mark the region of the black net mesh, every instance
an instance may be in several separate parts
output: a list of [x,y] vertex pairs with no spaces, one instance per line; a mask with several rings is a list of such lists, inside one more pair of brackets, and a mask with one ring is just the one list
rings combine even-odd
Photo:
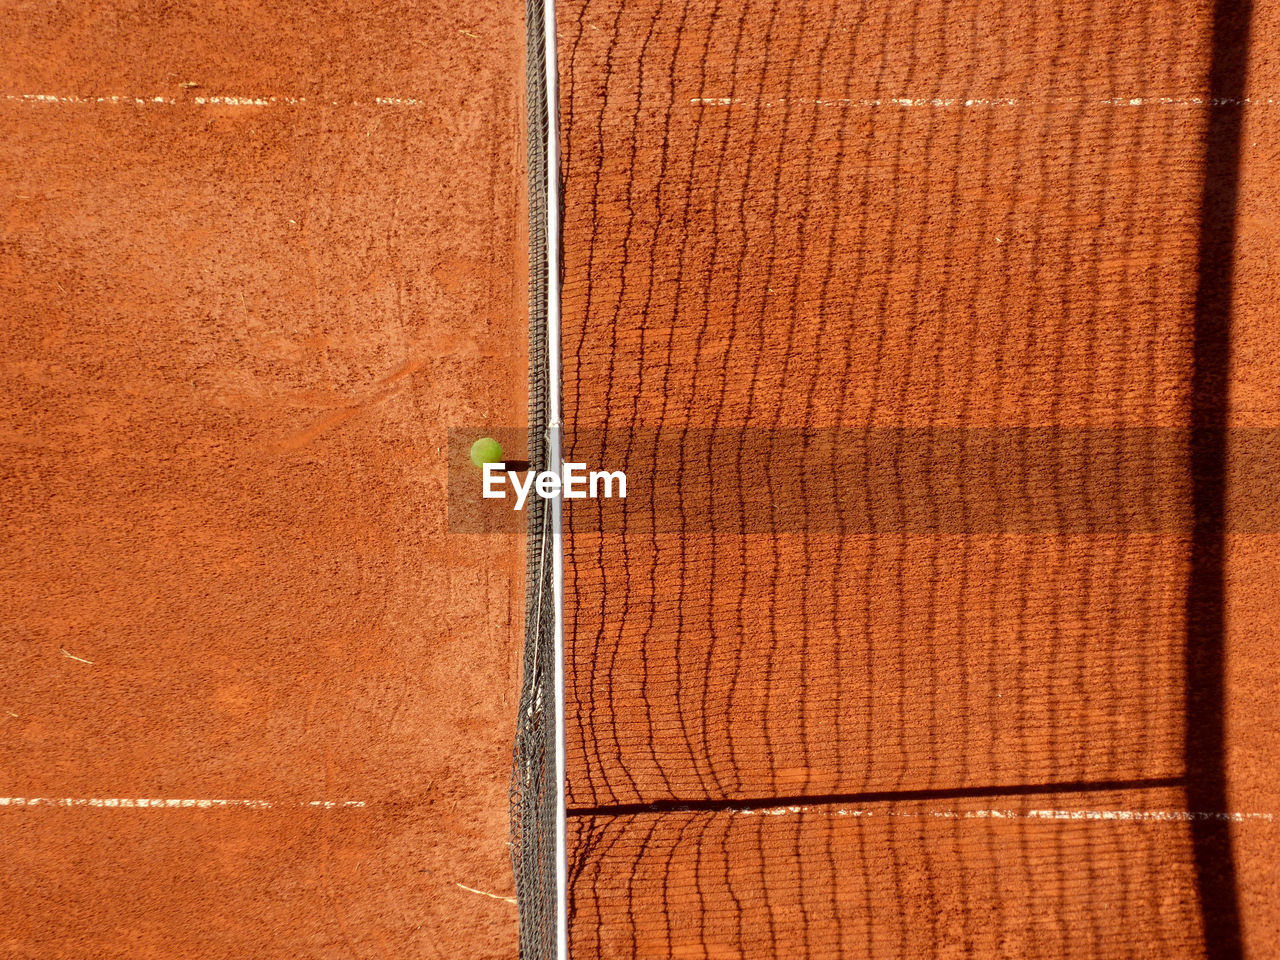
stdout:
[[[554,651],[554,605],[552,600],[551,513],[545,500],[535,497],[529,500],[525,643],[522,686],[516,732],[510,800],[512,856],[520,923],[520,956],[526,960],[555,956],[555,851],[556,801]],[[529,253],[530,278],[529,295],[529,461],[532,470],[544,469],[547,462],[547,434],[549,399],[547,320],[548,296],[547,251],[547,125],[545,70],[546,51],[541,0],[527,0],[527,53]]]

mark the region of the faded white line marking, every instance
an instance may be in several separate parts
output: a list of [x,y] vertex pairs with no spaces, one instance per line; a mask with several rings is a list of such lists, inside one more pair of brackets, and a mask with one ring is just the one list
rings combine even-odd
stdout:
[[39,806],[62,807],[129,808],[237,808],[260,809],[293,808],[362,808],[366,806],[364,801],[352,800],[276,801],[256,799],[190,798],[170,798],[166,799],[144,798],[21,797],[0,797],[0,807],[28,807]]
[[458,887],[465,891],[469,892],[511,904],[517,904],[516,898],[502,896],[477,889],[466,885],[459,882],[455,882]]
[[730,811],[736,814],[774,816],[810,812],[820,812],[830,815],[868,818],[875,817],[897,817],[951,819],[1003,819],[1156,822],[1222,821],[1233,822],[1258,821],[1273,822],[1276,814],[1265,812],[1209,812],[1174,810],[1012,810],[990,809],[966,810],[876,810],[864,808],[832,808],[820,805],[802,805],[753,809],[735,809]]
[[1274,815],[1270,813],[1256,812],[1175,811],[1076,810],[1030,810],[1025,813],[1026,818],[1054,820],[1110,820],[1167,822],[1174,821],[1202,821],[1207,820],[1237,822],[1256,820],[1272,822]]
[[5,94],[4,99],[8,102],[79,105],[94,104],[130,104],[143,106],[158,105],[180,106],[185,105],[201,105],[252,106],[257,107],[322,105],[359,107],[368,105],[416,107],[422,105],[423,101],[415,98],[375,97],[368,100],[332,101],[309,100],[303,97],[273,96],[264,97],[244,96],[199,96],[181,97],[159,96],[143,97],[114,95],[110,96],[92,96],[33,94]]
[[691,98],[690,104],[708,106],[755,106],[768,107],[798,105],[814,105],[822,107],[879,107],[883,106],[950,108],[1014,107],[1039,105],[1062,106],[1082,105],[1139,107],[1150,106],[1242,106],[1273,105],[1280,101],[1275,98],[1150,97],[1099,98],[1077,97],[1051,98],[911,98],[901,97],[879,98],[788,98],[773,100],[728,97],[714,98]]

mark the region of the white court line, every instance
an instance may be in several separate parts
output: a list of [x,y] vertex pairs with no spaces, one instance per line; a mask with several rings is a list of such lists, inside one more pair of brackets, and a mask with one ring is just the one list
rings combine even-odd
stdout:
[[796,105],[875,107],[885,106],[951,108],[1011,107],[1041,105],[1060,106],[1085,105],[1135,107],[1167,105],[1188,107],[1201,106],[1243,106],[1274,105],[1280,101],[1275,98],[1150,97],[1099,98],[1077,97],[1025,98],[910,98],[902,97],[880,98],[787,98],[775,100],[724,97],[718,98],[691,98],[690,104],[708,106],[736,106],[743,105],[768,107]]
[[366,100],[333,101],[313,98],[280,96],[257,97],[251,96],[197,96],[183,97],[161,96],[142,97],[130,96],[92,96],[33,94],[5,94],[4,101],[41,104],[64,104],[71,105],[104,104],[165,105],[175,106],[188,105],[214,105],[267,107],[278,106],[365,106],[369,105],[414,107],[422,105],[422,100],[412,98],[378,97]]
[[153,798],[94,798],[70,797],[0,797],[0,807],[27,807],[40,806],[63,807],[126,808],[238,808],[261,809],[288,808],[364,808],[366,802],[353,800],[335,801],[320,800],[291,802],[254,799],[184,798],[157,799]]
[[498,895],[471,887],[455,880],[456,886],[466,891],[496,900],[508,903],[514,905],[518,903],[516,897],[509,897]]
[[880,817],[932,818],[939,819],[1000,819],[1162,822],[1217,821],[1236,822],[1255,821],[1274,822],[1275,814],[1266,812],[1203,812],[1179,810],[1059,810],[1047,809],[1013,810],[989,809],[964,810],[875,810],[864,808],[831,808],[820,804],[752,809],[732,809],[731,812],[741,815],[777,816],[809,812],[821,812],[829,815],[865,818]]

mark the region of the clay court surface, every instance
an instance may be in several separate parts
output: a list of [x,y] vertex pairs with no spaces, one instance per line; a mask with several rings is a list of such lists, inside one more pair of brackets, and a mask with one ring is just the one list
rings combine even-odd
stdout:
[[[1275,533],[1221,534],[1210,469],[1165,492],[1191,507],[1185,522],[1093,532],[1047,518],[1031,530],[974,532],[941,511],[927,526],[831,527],[829,514],[781,481],[763,502],[783,505],[761,525],[759,478],[806,475],[796,431],[864,434],[877,458],[916,455],[877,439],[901,430],[1025,431],[1028,458],[1004,466],[1039,496],[1065,496],[1071,476],[1032,477],[1036,427],[1168,430],[1193,425],[1274,426],[1280,411],[1273,316],[1277,97],[1276,10],[1258,4],[1248,55],[1206,3],[725,3],[581,1],[560,4],[565,202],[564,356],[569,459],[626,466],[634,484],[625,507],[570,506],[567,571],[571,937],[576,957],[1189,957],[1276,956],[1280,729],[1264,692],[1277,684]],[[872,458],[839,476],[851,497],[941,498],[922,474]],[[740,489],[742,510],[713,516],[671,497],[673,470],[687,490]],[[774,433],[790,437],[766,458],[734,454],[742,438]],[[988,508],[997,494],[978,486],[949,501],[956,510]],[[1109,492],[1123,494],[1145,464],[1120,460]],[[676,438],[665,447],[633,440],[645,430]]]
[[[762,460],[718,455],[717,440],[852,429],[892,459],[877,430],[1280,427],[1276,286],[1280,12],[1259,2],[1248,43],[1226,51],[1209,3],[737,2],[570,0],[559,5],[564,159],[564,397],[570,458],[629,469],[634,497],[603,521],[591,506],[567,512],[566,599],[571,940],[573,958],[1275,957],[1280,939],[1280,725],[1276,718],[1280,535],[1213,530],[1213,484],[1185,477],[1186,524],[1099,533],[1046,523],[1029,532],[833,527],[802,485],[779,514],[715,520],[645,495],[669,467],[692,489],[749,490]],[[2,51],[3,336],[4,668],[0,688],[0,956],[18,958],[515,956],[506,800],[523,616],[524,537],[447,532],[448,428],[487,423],[518,428],[526,411],[522,9],[490,1],[466,6],[354,5],[315,10],[216,3],[187,11],[10,5]],[[805,475],[805,447],[780,446],[762,463],[765,476]],[[852,491],[872,490],[873,462],[840,475]],[[990,507],[978,488],[960,506]]]
[[[524,590],[523,540],[446,534],[446,430],[457,423],[521,423],[525,409],[523,11],[511,3],[306,6],[214,3],[188,9],[24,3],[5,7],[0,82],[4,305],[2,373],[4,664],[0,681],[0,957],[24,958],[513,957],[515,906],[459,887],[510,896],[507,793]],[[208,801],[140,809],[111,801]]]

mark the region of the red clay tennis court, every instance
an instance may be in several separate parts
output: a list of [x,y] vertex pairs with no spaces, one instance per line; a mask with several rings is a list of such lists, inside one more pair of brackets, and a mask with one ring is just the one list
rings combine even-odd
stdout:
[[[309,5],[217,1],[198,7],[18,3],[7,10],[0,88],[3,312],[4,669],[0,678],[0,957],[31,958],[869,958],[1268,958],[1280,956],[1280,588],[1277,189],[1280,160],[1280,6],[1241,0],[559,0],[548,84],[542,3]],[[476,478],[454,442],[480,431],[524,443],[532,467],[570,460],[627,472],[627,499],[533,504],[499,535],[468,529],[450,484]]]
[[507,4],[265,4],[216,1],[199,5],[7,3],[0,38],[0,271],[4,285],[0,383],[3,612],[0,617],[0,958],[98,958],[511,957],[516,953],[506,804],[524,575],[519,537],[451,537],[444,502],[447,427],[483,419],[522,424],[526,400],[521,8]]

